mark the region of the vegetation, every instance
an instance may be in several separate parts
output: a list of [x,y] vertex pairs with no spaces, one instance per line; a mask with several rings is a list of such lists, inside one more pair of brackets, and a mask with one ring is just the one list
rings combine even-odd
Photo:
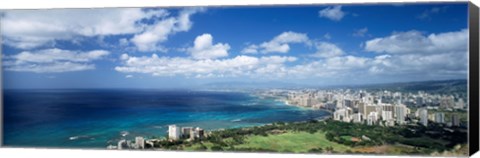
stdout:
[[321,121],[312,120],[305,122],[288,123],[280,122],[268,125],[249,128],[237,128],[211,132],[208,137],[200,140],[189,141],[183,140],[170,142],[166,140],[155,142],[154,147],[158,147],[162,149],[173,150],[222,151],[244,151],[267,152],[284,152],[317,153],[362,153],[423,154],[440,153],[445,151],[449,151],[457,145],[462,145],[467,143],[467,136],[466,129],[459,128],[447,128],[440,124],[431,123],[428,127],[415,124],[391,127],[373,126],[368,126],[363,124],[339,122],[331,120]]

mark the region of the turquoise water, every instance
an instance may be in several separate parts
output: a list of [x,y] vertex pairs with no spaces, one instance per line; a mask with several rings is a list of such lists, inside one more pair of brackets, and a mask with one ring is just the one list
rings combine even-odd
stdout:
[[150,137],[155,136],[166,136],[169,124],[199,127],[209,130],[224,128],[246,127],[266,124],[279,121],[300,121],[322,117],[329,115],[325,111],[300,108],[286,105],[284,103],[271,98],[259,98],[247,93],[176,90],[172,91],[160,90],[141,90],[123,89],[103,90],[4,90],[4,145],[15,147],[44,147],[67,148],[103,148],[124,138],[132,139],[136,136]]

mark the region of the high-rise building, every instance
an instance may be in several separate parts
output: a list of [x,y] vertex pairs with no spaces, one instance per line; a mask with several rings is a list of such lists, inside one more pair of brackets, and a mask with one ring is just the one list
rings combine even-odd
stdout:
[[404,124],[405,122],[405,118],[407,114],[407,110],[406,106],[402,104],[399,104],[395,106],[395,119],[398,124]]
[[363,116],[367,116],[371,113],[370,112],[378,111],[376,109],[376,106],[372,104],[362,103],[360,103],[359,106],[358,110],[360,114],[361,112]]
[[436,114],[435,112],[435,116],[434,121],[437,123],[441,123],[441,124],[445,123],[444,118],[445,118],[445,114],[441,112],[437,112]]
[[135,140],[135,146],[139,149],[144,149],[145,147],[145,141],[143,137],[136,137]]
[[417,109],[419,110],[420,123],[425,126],[428,126],[428,112],[426,108]]
[[360,113],[356,113],[352,115],[353,122],[356,123],[362,123],[363,121],[363,115]]
[[381,112],[382,116],[381,114],[382,118],[383,121],[391,120],[393,118],[392,113],[392,111],[383,111]]
[[351,118],[350,116],[352,113],[352,109],[348,107],[344,107],[344,108],[337,109],[334,113],[334,120],[346,122],[350,122]]
[[454,101],[454,97],[451,95],[449,96],[443,96],[440,101],[440,107],[443,108],[451,108],[453,107],[455,103]]
[[452,126],[460,126],[460,119],[458,114],[452,114],[451,117]]
[[368,116],[367,117],[367,125],[372,125],[376,124],[377,120],[378,120],[378,116],[377,112],[370,112]]
[[169,125],[169,139],[174,140],[179,140],[180,138],[180,130],[178,126],[174,125]]
[[190,136],[190,131],[193,130],[193,127],[182,127],[181,129],[182,133],[181,134],[183,138],[189,138]]
[[120,150],[128,147],[127,144],[126,140],[123,139],[119,141],[117,145],[117,149],[119,149]]

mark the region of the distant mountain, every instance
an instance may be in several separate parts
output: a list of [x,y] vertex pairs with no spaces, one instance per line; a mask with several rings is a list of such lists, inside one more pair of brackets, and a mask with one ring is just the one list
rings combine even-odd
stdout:
[[468,81],[464,79],[465,80],[451,80],[429,81],[425,81],[407,82],[391,83],[377,84],[361,85],[349,87],[352,88],[360,88],[374,90],[388,90],[395,91],[410,92],[414,92],[423,91],[431,93],[466,93],[468,86]]
[[202,86],[208,88],[228,89],[226,88],[237,89],[258,89],[277,88],[294,88],[305,87],[305,86],[297,84],[292,83],[275,81],[267,82],[247,82],[233,81],[231,82],[221,82],[209,83]]
[[375,84],[353,85],[343,85],[321,86],[308,85],[304,84],[299,84],[284,82],[275,81],[267,82],[221,82],[209,83],[202,86],[206,88],[221,89],[257,89],[280,88],[311,88],[328,89],[345,88],[356,89],[379,90],[399,91],[404,92],[414,92],[423,91],[431,93],[439,93],[443,94],[452,93],[466,93],[468,85],[467,79],[460,79],[458,80],[446,80],[424,81],[407,82],[387,83]]

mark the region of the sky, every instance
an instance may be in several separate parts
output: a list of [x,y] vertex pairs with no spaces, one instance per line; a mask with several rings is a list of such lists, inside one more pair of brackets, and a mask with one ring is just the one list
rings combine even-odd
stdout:
[[0,10],[0,24],[3,84],[6,89],[53,88],[190,88],[212,83],[226,82],[269,83],[290,83],[308,85],[343,85],[457,79],[466,79],[468,70],[468,4],[463,3],[387,4],[314,5],[282,6],[247,6],[225,7],[140,8],[57,9],[43,10]]

